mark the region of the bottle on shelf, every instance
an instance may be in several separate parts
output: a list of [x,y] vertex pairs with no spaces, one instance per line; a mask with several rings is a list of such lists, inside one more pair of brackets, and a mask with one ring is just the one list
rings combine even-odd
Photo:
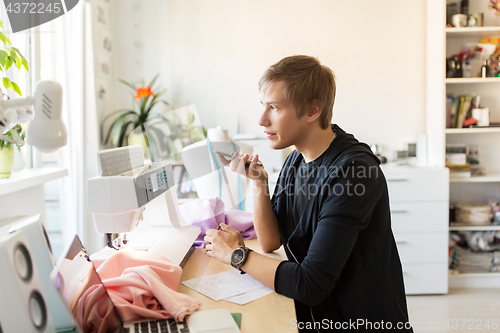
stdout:
[[490,76],[489,70],[490,72],[489,63],[488,65],[489,61],[488,60],[484,60],[483,64],[481,68],[481,78],[485,78]]
[[465,70],[464,77],[467,78],[472,78],[472,67],[471,65],[468,57],[465,57],[465,61],[464,72]]

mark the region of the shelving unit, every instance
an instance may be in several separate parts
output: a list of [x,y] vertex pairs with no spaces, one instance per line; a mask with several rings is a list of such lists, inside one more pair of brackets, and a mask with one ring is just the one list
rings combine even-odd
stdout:
[[457,279],[466,278],[470,279],[473,278],[485,278],[490,279],[488,278],[496,279],[500,278],[500,272],[482,273],[465,273],[451,272],[450,275],[451,278],[459,278]]
[[[452,93],[456,95],[471,94],[475,93],[481,96],[481,104],[489,108],[490,114],[490,123],[500,123],[500,78],[446,78],[445,59],[459,52],[464,43],[479,43],[481,38],[500,38],[500,19],[490,16],[487,10],[488,0],[469,1],[469,13],[484,12],[486,27],[446,28],[446,0],[427,0],[427,125],[429,161],[431,165],[444,166],[445,162],[445,148],[447,143],[460,144],[473,144],[479,146],[480,161],[481,165],[486,168],[486,176],[463,178],[450,178],[449,191],[450,202],[487,202],[491,198],[500,198],[500,127],[493,127],[450,129],[446,129],[446,95]],[[449,287],[500,287],[500,273],[469,273],[465,274],[449,274]],[[489,225],[485,226],[473,226],[451,225],[449,231],[491,231],[500,230],[500,226]]]
[[483,27],[477,27],[469,28],[471,27],[453,28],[455,27],[445,29],[446,34],[452,37],[466,37],[481,38],[485,38],[489,37],[493,33],[500,32],[500,26],[487,26]]
[[476,176],[468,178],[450,177],[450,183],[496,183],[500,182],[500,174],[487,174],[489,175],[481,176]]
[[451,224],[449,228],[450,231],[495,231],[500,229],[500,225],[490,225],[480,226],[460,225],[455,225]]
[[500,78],[496,77],[481,78],[477,77],[479,78],[447,78],[445,79],[445,83],[450,84],[460,84],[481,83],[486,83],[484,84],[492,83],[496,83],[500,82]]
[[447,134],[464,134],[485,133],[500,133],[500,127],[478,127],[474,128],[449,128],[445,130],[446,135]]

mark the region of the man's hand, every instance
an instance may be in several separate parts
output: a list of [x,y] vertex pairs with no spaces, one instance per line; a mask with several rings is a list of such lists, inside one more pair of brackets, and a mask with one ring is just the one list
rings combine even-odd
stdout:
[[236,152],[232,154],[232,160],[230,161],[219,155],[220,159],[223,164],[231,169],[231,171],[236,172],[251,179],[255,181],[265,181],[268,179],[268,175],[264,167],[258,158],[258,155],[252,156],[245,154],[240,154]]
[[203,240],[208,243],[206,246],[206,253],[207,255],[216,259],[221,262],[229,265],[231,255],[234,250],[239,247],[245,246],[241,233],[229,226],[225,224],[220,224],[220,230],[210,229],[206,231],[206,235]]

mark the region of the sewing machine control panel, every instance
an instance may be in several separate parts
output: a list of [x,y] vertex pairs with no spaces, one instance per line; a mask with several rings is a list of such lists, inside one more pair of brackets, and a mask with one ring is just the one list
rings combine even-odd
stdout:
[[[168,178],[168,167],[172,167],[169,165],[162,165],[156,166],[152,165],[148,171],[142,171],[140,176],[136,180],[136,185],[145,190],[146,197],[146,201],[150,201],[162,194],[169,189]],[[144,184],[144,186],[140,185]]]

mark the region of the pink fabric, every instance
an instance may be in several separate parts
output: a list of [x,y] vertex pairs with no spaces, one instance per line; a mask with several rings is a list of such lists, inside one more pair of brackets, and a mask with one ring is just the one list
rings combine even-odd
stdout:
[[81,323],[81,327],[84,333],[96,332],[99,333],[118,332],[121,322],[108,297],[103,286],[95,275],[95,272],[91,265],[89,265],[89,271],[87,279],[81,285],[79,289],[76,293],[70,306],[72,312],[78,323]]
[[[178,321],[182,321],[185,316],[199,310],[201,303],[184,294],[178,293],[177,289],[182,271],[180,267],[171,263],[168,259],[158,254],[130,249],[123,249],[119,251],[106,248],[91,256],[92,261],[103,283],[118,311],[122,320],[126,322],[145,318],[151,319],[174,318]],[[106,326],[104,322],[99,324],[99,320],[112,320],[105,317],[110,311],[102,285],[88,283],[89,286],[78,301],[76,312],[85,323],[92,319],[92,325],[99,328]]]
[[195,247],[205,247],[205,243],[203,239],[208,229],[216,229],[220,223],[224,223],[232,227],[240,232],[244,239],[252,239],[256,238],[256,235],[253,224],[253,214],[249,212],[237,210],[231,210],[225,211],[224,204],[220,198],[214,196],[214,198],[191,201],[179,206],[180,211],[183,218],[187,222],[200,228],[202,230],[195,243]]

